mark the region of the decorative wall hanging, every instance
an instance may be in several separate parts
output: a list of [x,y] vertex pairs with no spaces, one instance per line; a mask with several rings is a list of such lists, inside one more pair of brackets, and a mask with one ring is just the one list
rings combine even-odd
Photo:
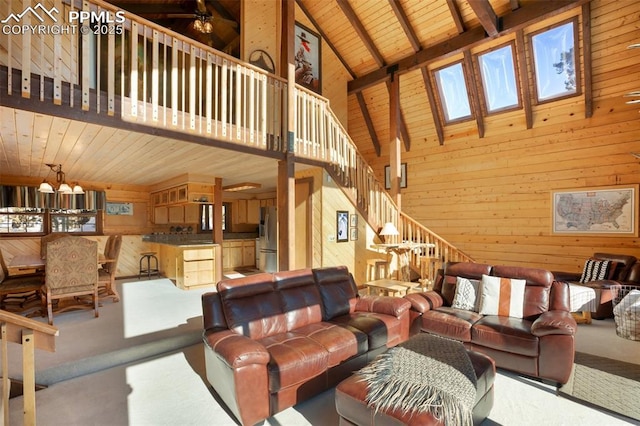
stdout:
[[337,215],[336,218],[337,222],[336,226],[337,232],[337,242],[344,242],[348,241],[349,237],[348,233],[349,227],[349,211],[337,211]]
[[319,35],[303,25],[295,22],[295,44],[296,48],[295,55],[295,82],[321,95],[321,75],[322,71],[321,64],[321,40]]

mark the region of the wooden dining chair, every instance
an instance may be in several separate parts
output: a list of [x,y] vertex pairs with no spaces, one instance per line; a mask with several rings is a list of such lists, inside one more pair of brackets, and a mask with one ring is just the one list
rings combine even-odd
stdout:
[[98,269],[98,279],[99,295],[102,297],[112,297],[114,302],[118,302],[120,297],[115,284],[116,274],[119,256],[122,243],[122,235],[113,235],[108,238],[104,251],[104,256],[108,261],[102,264],[102,268]]
[[[73,309],[94,309],[95,317],[99,317],[98,306],[98,257],[97,242],[82,237],[72,236],[67,236],[47,244],[46,255],[45,280],[43,295],[43,305],[46,301],[49,324],[53,325],[53,303],[57,301],[56,313],[62,312]],[[92,303],[87,303],[83,296],[90,296]]]

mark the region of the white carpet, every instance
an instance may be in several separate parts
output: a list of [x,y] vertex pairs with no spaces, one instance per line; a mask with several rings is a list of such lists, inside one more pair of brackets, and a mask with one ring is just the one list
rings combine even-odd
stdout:
[[[150,356],[144,359],[57,383],[36,393],[38,425],[150,425],[233,425],[237,424],[221,405],[205,379],[203,348],[200,342],[181,349]],[[200,298],[203,291],[180,291],[166,279],[122,284],[122,303],[105,302],[99,319],[94,319],[91,312],[65,313],[55,318],[56,326],[61,327],[56,354],[38,353],[36,364],[37,370],[78,362],[100,351],[112,352],[125,349],[132,344],[149,343],[158,338],[171,340],[183,334],[200,333],[202,328]],[[617,425],[634,424],[626,420],[557,396],[555,388],[500,370],[495,383],[495,403],[490,415],[483,425]],[[576,350],[615,358],[618,352],[626,354],[624,361],[640,363],[640,343],[617,338],[612,321],[596,321],[591,325],[579,325]],[[339,422],[334,406],[334,391],[330,390],[306,402],[286,410],[267,420],[264,424],[276,426],[321,425],[335,425]],[[10,419],[12,424],[21,424],[23,399],[19,397],[10,401]],[[77,315],[85,315],[88,319],[78,321]],[[92,330],[87,324],[100,325]]]

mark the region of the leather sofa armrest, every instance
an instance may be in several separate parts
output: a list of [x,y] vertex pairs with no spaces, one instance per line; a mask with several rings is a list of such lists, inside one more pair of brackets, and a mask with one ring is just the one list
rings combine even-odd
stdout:
[[371,312],[390,315],[399,318],[404,314],[409,311],[411,305],[406,299],[387,296],[378,296],[367,295],[358,298],[355,308],[355,312]]
[[411,302],[411,309],[418,312],[423,313],[436,308],[440,307],[444,305],[444,300],[440,294],[434,291],[426,291],[428,292],[416,293],[410,293],[404,297]]
[[232,368],[236,369],[245,366],[255,364],[261,364],[265,365],[269,362],[270,356],[265,347],[261,344],[245,336],[236,333],[230,330],[225,330],[218,332],[205,332],[203,335],[204,342],[208,348],[214,352]]
[[531,333],[536,336],[540,337],[548,335],[575,335],[577,328],[577,324],[571,313],[564,311],[547,311],[540,315],[533,323],[531,327]]
[[579,281],[581,277],[581,273],[568,272],[556,271],[552,271],[553,276],[556,281],[565,282],[579,282]]

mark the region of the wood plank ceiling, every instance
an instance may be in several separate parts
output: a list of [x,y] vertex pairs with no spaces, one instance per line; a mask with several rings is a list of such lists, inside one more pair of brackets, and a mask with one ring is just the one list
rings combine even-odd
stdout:
[[[379,155],[388,131],[389,77],[392,72],[401,74],[422,68],[418,91],[411,93],[411,103],[401,104],[401,131],[405,150],[411,150],[411,136],[424,119],[424,114],[417,114],[420,104],[437,102],[424,66],[434,60],[463,52],[474,46],[570,8],[586,4],[588,0],[349,0],[296,0],[297,5],[318,30],[325,46],[333,52],[353,79],[349,84],[349,129],[362,128],[368,137],[358,141],[360,150],[374,150]],[[3,107],[0,111],[0,169],[3,174],[44,178],[48,174],[44,162],[61,163],[68,177],[78,180],[149,185],[193,170],[225,178],[225,183],[248,181],[262,182],[265,189],[275,189],[276,161],[164,138],[131,132]],[[206,9],[219,21],[213,34],[206,36],[193,31],[194,12],[198,6],[195,0],[112,0],[112,4],[238,57],[241,28],[241,2],[236,0],[205,0]],[[442,128],[437,115],[432,114],[438,141],[443,142]],[[479,135],[482,130],[482,120],[477,118]]]

